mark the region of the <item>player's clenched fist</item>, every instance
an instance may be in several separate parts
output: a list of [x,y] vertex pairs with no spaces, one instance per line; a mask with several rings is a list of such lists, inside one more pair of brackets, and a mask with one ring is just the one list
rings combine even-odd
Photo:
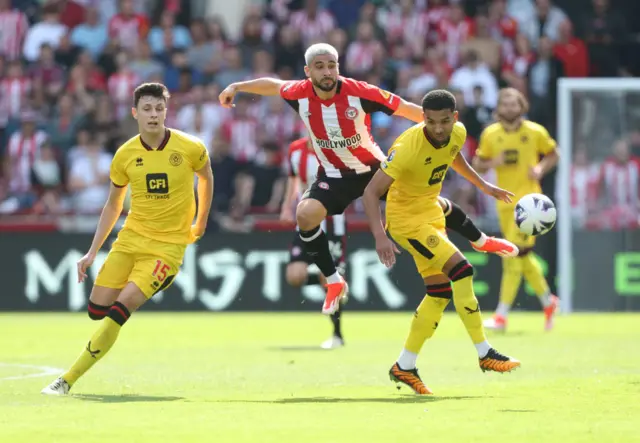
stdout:
[[230,108],[234,107],[233,102],[235,96],[237,91],[236,87],[232,84],[230,85],[221,92],[219,96],[219,100],[221,105],[226,108]]
[[78,282],[83,282],[87,276],[86,272],[88,268],[92,265],[95,259],[95,253],[89,252],[77,262]]

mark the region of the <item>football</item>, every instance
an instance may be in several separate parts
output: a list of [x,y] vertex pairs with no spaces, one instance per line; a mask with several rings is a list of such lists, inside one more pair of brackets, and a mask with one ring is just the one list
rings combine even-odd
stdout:
[[536,236],[545,234],[551,230],[554,226],[556,221],[556,209],[552,200],[545,195],[536,193],[526,195],[519,200],[515,208],[515,221],[520,231],[526,235]]

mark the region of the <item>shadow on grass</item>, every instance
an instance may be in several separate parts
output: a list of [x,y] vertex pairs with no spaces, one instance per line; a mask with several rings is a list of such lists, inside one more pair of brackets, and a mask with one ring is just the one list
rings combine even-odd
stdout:
[[184,400],[184,397],[168,396],[154,396],[132,395],[110,395],[88,394],[77,394],[72,396],[72,398],[90,402],[107,403],[123,403],[146,402],[167,402],[171,401]]
[[336,397],[298,397],[270,400],[215,400],[215,402],[228,403],[244,403],[267,404],[316,404],[339,403],[388,403],[403,404],[426,403],[451,400],[462,400],[485,399],[490,397],[482,396],[437,396],[427,395],[423,396],[413,395],[402,395],[404,396],[386,397],[362,397],[358,398]]

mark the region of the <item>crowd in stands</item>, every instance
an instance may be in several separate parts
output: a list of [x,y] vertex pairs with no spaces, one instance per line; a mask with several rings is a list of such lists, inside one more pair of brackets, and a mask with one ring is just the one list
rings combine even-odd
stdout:
[[[135,134],[137,127],[130,113],[133,87],[144,81],[165,82],[172,94],[167,125],[201,137],[209,148],[215,175],[214,216],[240,221],[257,214],[278,214],[286,178],[286,155],[289,142],[306,134],[298,116],[279,98],[261,99],[255,96],[240,96],[233,111],[219,107],[217,96],[229,83],[264,76],[292,79],[303,78],[304,48],[322,40],[339,49],[341,73],[379,86],[417,103],[429,89],[444,87],[457,95],[461,119],[470,133],[463,152],[472,157],[482,128],[493,121],[499,87],[512,86],[524,92],[531,103],[529,118],[544,125],[555,136],[557,78],[631,76],[637,73],[627,49],[633,30],[624,22],[628,13],[605,0],[281,0],[254,2],[248,7],[237,39],[230,38],[223,15],[204,18],[193,10],[199,1],[151,0],[0,0],[0,154],[4,162],[0,175],[0,217],[10,214],[98,214],[108,193],[110,161],[119,144]],[[584,100],[579,109],[584,115],[575,133],[572,191],[575,219],[584,225],[606,229],[635,226],[640,210],[640,132],[618,137],[634,125],[619,123],[628,119],[611,100]],[[453,173],[448,175],[444,191],[476,218],[492,225],[494,205]],[[374,137],[385,151],[412,122],[378,113],[372,120]],[[611,123],[615,129],[607,140],[594,136],[593,127]],[[640,103],[631,102],[623,109],[638,112]]]

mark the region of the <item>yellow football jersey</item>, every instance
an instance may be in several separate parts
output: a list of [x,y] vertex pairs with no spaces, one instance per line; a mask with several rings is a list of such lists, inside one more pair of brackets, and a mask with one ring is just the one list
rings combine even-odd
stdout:
[[167,129],[164,140],[158,148],[154,150],[143,141],[139,135],[130,139],[118,149],[111,164],[110,179],[116,187],[131,186],[131,207],[123,227],[144,236],[169,243],[186,244],[191,242],[190,228],[195,216],[196,208],[194,189],[194,172],[200,169],[206,164],[208,157],[207,149],[200,139],[173,129]]
[[394,231],[412,233],[418,225],[433,222],[444,217],[442,210],[437,200],[442,188],[442,184],[447,171],[466,140],[466,129],[463,124],[458,122],[454,126],[449,143],[439,148],[434,147],[427,138],[425,124],[421,122],[407,130],[397,138],[390,150],[387,159],[381,163],[382,170],[388,175],[394,179],[387,196],[386,216],[387,230],[392,226]]
[[539,182],[529,178],[529,170],[539,163],[540,156],[550,153],[556,148],[556,143],[545,128],[538,124],[524,119],[520,127],[512,132],[507,132],[501,123],[495,123],[487,127],[482,133],[476,155],[485,159],[491,159],[503,156],[504,164],[496,168],[497,180],[497,185],[514,193],[513,203],[509,204],[499,201],[497,205],[512,206],[523,196],[530,193],[541,193],[541,188]]

